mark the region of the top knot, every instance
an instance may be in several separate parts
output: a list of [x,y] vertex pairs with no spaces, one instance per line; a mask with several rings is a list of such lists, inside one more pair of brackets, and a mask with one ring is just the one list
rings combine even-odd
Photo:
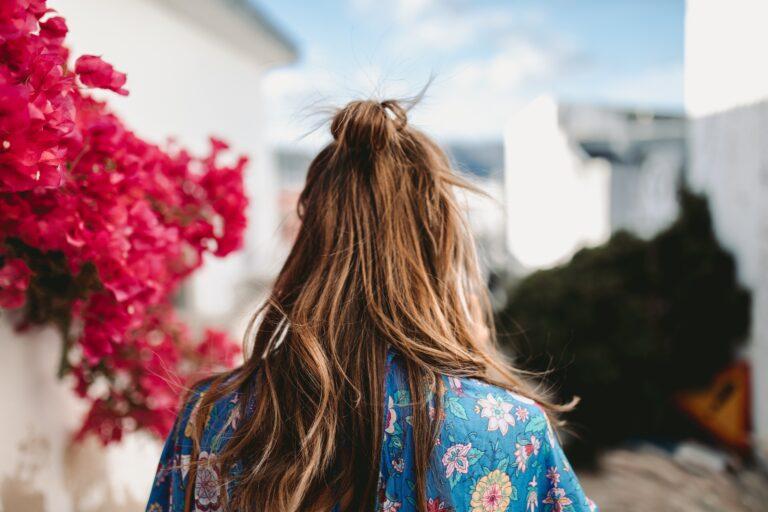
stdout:
[[380,102],[369,100],[365,101],[353,101],[337,112],[332,121],[330,129],[335,141],[340,144],[353,148],[367,150],[381,150],[397,137],[397,132],[405,128],[407,124],[406,110],[395,100],[387,100]]

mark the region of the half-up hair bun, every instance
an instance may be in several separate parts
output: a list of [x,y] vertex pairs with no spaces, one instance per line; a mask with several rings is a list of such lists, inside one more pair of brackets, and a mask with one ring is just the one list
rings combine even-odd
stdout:
[[407,126],[407,118],[406,111],[396,100],[387,100],[379,102],[371,100],[353,101],[337,112],[332,121],[330,129],[334,139],[340,146],[352,149],[377,151],[383,149],[397,138],[399,132]]

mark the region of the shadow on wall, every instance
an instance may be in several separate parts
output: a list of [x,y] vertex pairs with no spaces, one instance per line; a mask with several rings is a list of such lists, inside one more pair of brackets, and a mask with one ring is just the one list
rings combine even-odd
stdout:
[[[86,441],[70,444],[66,452],[63,478],[65,487],[72,499],[72,510],[79,512],[134,512],[143,509],[144,503],[126,492],[117,497],[107,477],[108,473],[107,460],[103,446],[90,436]],[[14,473],[3,478],[0,484],[0,509],[4,512],[48,512],[62,509],[62,504],[46,503],[46,494],[44,490],[47,482],[40,477],[42,467],[51,463],[51,444],[42,436],[31,434],[16,446],[16,455],[17,465]]]

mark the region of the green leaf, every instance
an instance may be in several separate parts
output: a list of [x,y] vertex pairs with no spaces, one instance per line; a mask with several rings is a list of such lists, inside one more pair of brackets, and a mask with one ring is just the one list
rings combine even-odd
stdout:
[[484,454],[484,452],[480,450],[475,448],[471,448],[468,453],[467,457],[469,464],[473,464],[479,460]]
[[461,419],[466,420],[468,419],[465,409],[461,403],[458,397],[452,397],[447,400],[446,405],[447,409],[455,416]]
[[547,429],[547,424],[545,416],[541,415],[533,416],[526,426],[525,432],[538,432],[543,431]]

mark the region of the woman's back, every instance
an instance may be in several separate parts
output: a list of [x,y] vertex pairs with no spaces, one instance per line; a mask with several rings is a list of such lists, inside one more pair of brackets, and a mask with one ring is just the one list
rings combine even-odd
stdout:
[[[479,270],[473,238],[454,190],[473,188],[451,169],[450,160],[434,141],[407,123],[406,110],[397,101],[353,101],[336,113],[329,127],[333,138],[311,162],[297,210],[302,226],[265,302],[253,315],[245,340],[244,365],[201,386],[182,414],[179,426],[166,448],[156,490],[161,509],[184,510],[183,506],[209,511],[220,510],[227,496],[227,509],[240,512],[325,510],[368,511],[378,502],[380,509],[445,510],[495,511],[509,509],[584,509],[586,502],[566,466],[546,419],[566,409],[539,395],[497,349],[486,285]],[[219,489],[226,479],[228,494]]]
[[[444,377],[443,414],[439,439],[433,452],[427,486],[428,512],[491,512],[511,510],[540,511],[585,511],[597,509],[584,494],[543,411],[532,400],[498,387],[470,378]],[[213,512],[224,510],[224,479],[216,462],[218,454],[242,420],[248,422],[248,406],[244,417],[239,406],[240,394],[233,393],[218,400],[206,419],[199,449],[193,447],[193,423],[198,420],[195,405],[208,386],[202,385],[189,400],[164,448],[147,510],[151,512],[183,512],[185,503],[190,503],[189,510]],[[394,512],[416,511],[414,491],[413,442],[409,385],[399,357],[390,351],[387,361],[384,409],[384,436],[381,448],[379,489],[376,510]],[[190,457],[195,457],[197,465],[190,465]]]

